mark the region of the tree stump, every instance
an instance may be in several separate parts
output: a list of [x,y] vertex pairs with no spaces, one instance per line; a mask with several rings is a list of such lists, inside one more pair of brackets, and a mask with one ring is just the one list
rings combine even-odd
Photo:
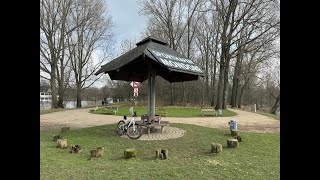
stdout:
[[212,143],[211,146],[211,153],[217,153],[222,152],[222,145],[218,143]]
[[63,149],[66,149],[67,147],[67,139],[58,139],[57,142],[57,149],[59,147]]
[[159,158],[161,160],[169,158],[168,157],[168,150],[166,149],[157,149],[156,152],[156,158],[158,159]]
[[231,130],[231,136],[238,136],[239,134],[240,133],[236,130]]
[[168,159],[168,149],[162,149],[161,152],[163,155],[163,159]]
[[58,139],[62,139],[63,138],[62,135],[58,134],[60,135],[54,135],[53,137],[53,141],[57,141]]
[[227,142],[227,147],[230,148],[234,148],[238,147],[238,143],[239,144],[237,139],[228,139]]
[[157,149],[156,152],[156,158],[159,158],[161,153],[161,149]]
[[132,149],[126,149],[124,152],[124,156],[127,160],[129,158],[136,157],[137,156],[137,152],[135,148],[130,148]]
[[70,153],[77,153],[81,152],[81,148],[79,144],[78,146],[77,144],[75,145],[71,145],[70,149]]
[[242,141],[242,140],[241,136],[237,135],[239,136],[234,136],[234,139],[237,139],[239,143],[240,142]]

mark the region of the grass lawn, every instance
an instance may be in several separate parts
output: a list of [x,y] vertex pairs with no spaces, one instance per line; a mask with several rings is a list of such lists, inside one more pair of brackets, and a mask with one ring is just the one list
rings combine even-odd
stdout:
[[[52,140],[52,136],[58,133],[58,130],[40,131],[40,175],[41,179],[128,179],[174,179],[246,179],[280,179],[280,133],[271,134],[247,133],[241,132],[242,141],[237,149],[230,149],[226,148],[226,141],[230,136],[228,131],[192,125],[180,124],[172,124],[170,125],[176,127],[186,130],[186,134],[183,137],[175,139],[158,141],[145,141],[133,140],[119,137],[115,131],[116,125],[107,125],[69,131],[64,136],[68,141],[69,144],[80,144],[83,150],[80,154],[70,154],[68,150],[59,149],[55,147],[56,143]],[[90,150],[99,146],[105,147],[105,157],[88,160]],[[127,148],[136,148],[138,151],[138,157],[133,159],[123,160],[123,151]],[[165,160],[155,160],[155,151],[159,148],[165,148],[169,150],[169,159]],[[210,154],[210,145],[215,142],[223,144],[223,151],[217,155]]]
[[[199,107],[189,108],[191,107],[186,107],[168,106],[167,108],[166,106],[168,118],[169,117],[200,117],[201,115],[201,111]],[[117,114],[118,116],[128,115],[128,107],[119,107]],[[140,116],[144,114],[146,114],[146,107],[134,107],[134,111],[136,111],[138,116]],[[105,108],[98,108],[97,111],[91,111],[91,113],[100,114],[111,114],[111,113],[106,111]],[[223,110],[223,117],[235,116],[237,113],[234,112],[229,110]]]

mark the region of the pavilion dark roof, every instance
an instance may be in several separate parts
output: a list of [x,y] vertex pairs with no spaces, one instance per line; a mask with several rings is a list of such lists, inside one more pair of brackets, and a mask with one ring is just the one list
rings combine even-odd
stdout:
[[96,75],[103,73],[108,73],[111,79],[116,80],[137,81],[141,82],[147,79],[148,65],[146,64],[151,63],[153,67],[155,67],[157,74],[161,76],[170,82],[174,82],[196,80],[198,79],[198,76],[204,76],[203,70],[196,64],[189,59],[187,59],[172,49],[168,47],[166,42],[158,38],[150,36],[137,43],[137,47],[116,58],[108,63],[102,66],[95,74]]

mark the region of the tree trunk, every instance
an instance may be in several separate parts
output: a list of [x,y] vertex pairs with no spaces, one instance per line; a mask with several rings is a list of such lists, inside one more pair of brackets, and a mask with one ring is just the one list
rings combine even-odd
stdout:
[[216,94],[215,91],[215,83],[216,69],[216,60],[214,60],[214,70],[212,80],[212,93],[211,106],[213,107],[215,104],[216,99],[215,94]]
[[231,107],[235,107],[237,106],[239,83],[240,75],[241,71],[241,67],[244,54],[245,46],[244,44],[243,46],[243,31],[240,32],[240,37],[238,41],[238,47],[239,47],[237,55],[235,67],[233,79],[232,93],[231,98]]
[[[50,81],[52,98],[52,105],[51,109],[56,109],[58,108],[57,95],[56,79],[55,75],[52,74],[51,77]],[[51,68],[51,72],[55,72],[55,66],[52,66]]]
[[63,93],[64,89],[61,87],[59,87],[58,93],[59,91],[58,96],[59,94],[58,101],[58,108],[64,108],[63,101],[64,103],[64,91]]
[[222,65],[222,61],[220,61],[220,69],[219,76],[218,87],[217,98],[217,102],[215,108],[215,110],[221,109],[222,108],[222,104],[223,96],[222,98],[223,93],[223,89],[224,73],[224,68],[225,70],[223,63]]
[[280,104],[280,94],[279,94],[276,99],[276,101],[272,108],[271,107],[270,114],[272,114],[276,115],[276,111]]
[[244,52],[244,48],[240,48],[237,55],[235,67],[233,79],[232,91],[231,98],[231,107],[233,108],[237,106],[238,86],[239,88],[239,78],[241,69],[241,65],[243,57]]
[[241,108],[241,105],[243,96],[244,88],[246,86],[242,86],[244,87],[241,87],[239,98],[237,102],[238,102],[238,108]]
[[237,102],[236,99],[237,101],[237,96],[238,82],[238,78],[236,74],[236,71],[233,78],[232,92],[231,97],[231,106],[232,108],[236,107]]
[[65,89],[64,84],[64,69],[63,60],[60,60],[60,77],[58,81],[58,88],[59,86],[58,93],[59,97],[58,98],[58,107],[60,108],[64,108],[63,101],[64,103],[64,93]]
[[[216,99],[215,95],[216,94],[215,91],[216,78],[215,80],[216,75],[216,71],[217,63],[216,65],[217,57],[217,44],[215,45],[216,50],[215,48],[214,61],[213,72],[214,70],[213,74],[212,81],[212,95],[211,106],[213,107],[215,104]],[[217,41],[216,41],[216,43],[219,43]]]
[[[227,36],[224,37],[226,38],[225,45],[225,50],[223,54],[221,54],[225,56],[225,67],[224,71],[225,75],[224,76],[224,80],[223,97],[222,108],[225,109],[227,108],[228,88],[228,76],[230,60],[231,59],[230,50],[231,43],[233,31],[235,11],[237,6],[238,0],[233,0],[232,2],[231,0],[228,9],[228,13],[229,17],[225,19],[228,21],[223,23],[227,23],[226,29],[227,28],[229,27],[229,31]],[[231,17],[231,21],[229,24],[230,15]]]
[[[220,71],[219,76],[218,91],[217,104],[215,108],[216,110],[219,109],[223,108],[225,109],[227,103],[225,102],[227,97],[228,79],[228,74],[230,58],[230,45],[232,36],[232,32],[231,29],[233,28],[234,18],[234,12],[236,8],[237,2],[238,1],[230,1],[230,5],[229,6],[223,22],[223,30],[221,36],[221,50]],[[230,17],[233,12],[233,16],[230,24]],[[227,31],[229,27],[229,31],[227,35],[227,32]]]
[[209,38],[207,37],[206,41],[206,45],[207,47],[205,49],[205,97],[204,102],[206,106],[208,104],[209,94]]
[[77,108],[81,108],[82,107],[81,104],[81,99],[82,101],[81,94],[81,86],[77,81],[76,99],[76,106]]
[[204,106],[205,105],[204,101],[205,103],[205,88],[203,82],[202,85],[202,99],[201,106]]
[[223,93],[223,98],[222,105],[222,109],[226,109],[227,108],[227,104],[228,90],[228,76],[229,64],[230,60],[227,60],[226,65],[224,72],[224,78]]

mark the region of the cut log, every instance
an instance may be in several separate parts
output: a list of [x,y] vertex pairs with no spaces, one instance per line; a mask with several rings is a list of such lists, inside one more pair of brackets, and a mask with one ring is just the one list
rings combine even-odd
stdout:
[[222,152],[222,145],[218,143],[212,143],[211,146],[211,153],[217,153]]
[[57,142],[57,148],[59,148],[66,149],[67,147],[67,139],[58,139]]
[[239,134],[240,133],[236,130],[231,130],[231,136],[238,136]]
[[137,155],[137,150],[134,148],[130,148],[132,149],[126,149],[124,152],[124,156],[126,159],[134,157],[138,156]]
[[53,141],[57,141],[58,139],[62,139],[63,138],[62,135],[58,134],[60,135],[54,135],[53,137]]
[[162,149],[161,152],[163,155],[163,159],[168,159],[168,149]]
[[234,136],[234,139],[237,139],[239,143],[240,142],[242,141],[241,136],[237,135],[239,136]]
[[164,157],[163,153],[160,153],[159,158],[161,160],[165,159],[164,158]]
[[157,149],[156,152],[156,159],[158,159],[160,157],[161,149]]
[[237,139],[228,139],[227,142],[227,147],[230,148],[234,148],[238,147],[238,143],[239,144]]

